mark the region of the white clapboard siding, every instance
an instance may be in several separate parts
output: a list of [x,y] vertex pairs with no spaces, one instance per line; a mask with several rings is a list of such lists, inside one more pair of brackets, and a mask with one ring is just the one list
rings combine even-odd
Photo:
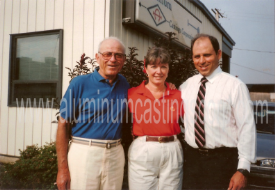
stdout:
[[[54,21],[54,29],[63,29],[64,27],[64,1],[66,0],[55,0],[55,4]],[[53,123],[51,124],[50,137],[50,141],[48,142],[54,142],[56,138],[57,124],[58,123]],[[52,121],[54,121],[56,120],[56,116],[54,115],[59,111],[55,109],[52,109]],[[65,69],[64,60],[63,61],[63,72]],[[67,30],[66,32],[64,29],[63,33],[64,31],[63,35],[66,35]],[[68,56],[64,53],[63,53],[63,57]],[[65,41],[63,38],[64,42],[63,44],[65,45]],[[62,74],[64,75],[62,76],[67,76],[67,72],[66,75]],[[64,81],[63,79],[63,83],[64,85]],[[63,84],[62,87],[64,86]],[[64,52],[64,48],[63,51]]]
[[12,19],[12,1],[9,1],[5,0],[7,1],[2,1],[2,3],[0,3],[4,5],[4,13],[5,11],[4,18],[4,29],[3,33],[2,54],[2,64],[1,79],[2,77],[1,86],[2,90],[1,91],[1,127],[0,132],[1,130],[0,137],[1,141],[0,146],[0,150],[2,154],[7,154],[8,152],[8,127],[9,123],[8,119],[9,117],[9,113],[7,105],[7,101],[8,95],[7,91],[8,87],[8,83],[9,55],[9,34],[11,33],[12,25],[11,23]]
[[36,31],[36,21],[37,7],[36,9],[37,5],[37,0],[29,0],[28,13],[28,32],[31,31]]
[[[3,51],[4,35],[4,14],[5,2],[2,0],[0,0],[0,74],[2,74],[3,57]],[[1,93],[0,94],[0,133],[2,133],[1,131],[2,115],[2,105],[1,107],[2,103],[2,100]],[[3,92],[2,91],[2,77],[0,77],[0,92]],[[0,144],[0,153],[3,149],[3,148]],[[2,135],[0,134],[0,138],[2,138]]]
[[7,135],[8,139],[8,150],[7,154],[12,155],[14,154],[16,148],[15,145],[14,141],[16,134],[16,116],[17,118],[16,112],[16,108],[11,108],[7,111],[9,112],[8,115],[8,122],[9,120],[7,131],[8,129],[8,137]]
[[24,120],[25,118],[24,127],[24,141],[23,145],[24,145],[23,149],[27,148],[25,147],[33,144],[33,123],[34,115],[33,108],[30,106],[34,103],[30,101],[32,100],[30,99],[29,99],[24,103],[26,103],[25,114]]
[[68,71],[65,67],[73,68],[83,52],[92,59],[97,51],[97,47],[100,41],[109,35],[109,13],[110,1],[94,0],[7,0],[1,0],[0,9],[0,63],[0,85],[1,90],[0,99],[1,104],[0,115],[0,154],[18,156],[19,152],[18,149],[24,150],[28,146],[34,144],[41,146],[47,142],[51,142],[55,141],[57,124],[50,123],[56,119],[55,113],[59,110],[39,107],[39,100],[36,100],[36,107],[27,108],[21,107],[21,100],[19,100],[19,107],[8,107],[7,104],[8,95],[7,91],[8,87],[9,59],[9,39],[11,34],[60,29],[64,29],[63,48],[63,61],[62,94],[64,94],[69,84],[69,80]]
[[[15,156],[17,156],[19,155],[19,151],[17,150],[24,150],[25,144],[25,114],[26,110],[22,104],[21,106],[20,99],[18,103],[20,105],[14,109],[16,109],[16,127],[15,125],[16,132],[14,140],[15,148]],[[9,147],[14,145],[12,144],[8,144]],[[8,109],[12,109],[14,108],[10,108]],[[8,125],[7,127],[9,127]]]
[[[20,27],[19,29],[20,33],[25,33],[27,32],[28,22],[28,5],[29,1],[27,0],[21,0],[20,3]],[[16,7],[16,3],[15,5],[12,7]]]
[[[51,104],[50,102],[46,102],[48,103],[44,104],[44,107],[42,111],[42,130],[41,128],[42,137],[41,141],[43,146],[46,142],[48,143],[50,142],[51,134],[51,129],[52,113]],[[44,25],[45,29],[43,30],[50,30],[54,29],[54,15],[55,5],[54,1],[46,0],[45,3],[44,11],[45,11]]]
[[[23,133],[23,150],[25,149],[27,145],[32,145],[32,135],[33,129],[32,131],[33,125],[33,108],[32,110],[31,105],[32,103],[30,99],[28,100],[30,101],[25,102],[26,106],[25,110],[24,123],[22,123],[22,126],[24,130]],[[20,26],[19,31],[20,33],[24,33],[28,32],[28,5],[29,1],[27,0],[21,0],[20,5]],[[16,7],[16,5],[13,6]],[[9,109],[11,109],[10,107]],[[31,108],[28,108],[29,107]],[[21,124],[20,125],[21,127]],[[10,148],[10,145],[9,146]]]
[[54,27],[54,23],[55,19],[54,21],[55,13],[55,1],[50,0],[52,1],[47,0],[46,3],[45,10],[46,14],[45,21],[45,30],[52,30]]
[[73,27],[74,5],[74,1],[72,0],[66,0],[64,3],[64,35],[63,39],[65,43],[64,42],[63,51],[63,80],[62,91],[62,95],[64,94],[68,86],[70,78],[68,76],[68,70],[64,67],[72,68],[73,64],[73,40],[72,42],[73,36]]
[[54,20],[54,29],[62,29],[64,26],[64,0],[55,0]]
[[[13,6],[12,11],[12,29],[11,33],[19,33],[20,31],[20,6]],[[13,4],[19,4],[20,2],[20,0],[13,0]]]
[[[50,138],[49,142],[54,142],[56,139],[57,125],[58,127],[57,123],[52,123],[51,125],[50,134]],[[51,109],[51,118],[52,120],[50,121],[56,120],[56,116],[55,116],[58,110],[54,109]]]
[[[3,57],[3,50],[4,34],[4,12],[5,2],[2,0],[0,0],[0,74],[2,74]],[[1,83],[2,81],[2,77],[0,77],[0,92],[2,91],[2,87]],[[0,108],[0,124],[1,122],[1,106]],[[1,93],[0,95],[0,107],[1,105]]]
[[[32,126],[30,136],[29,136],[24,139],[30,139],[31,144],[28,144],[28,140],[24,141],[26,145],[26,146],[34,144],[36,144],[39,146],[43,145],[42,140],[42,122],[43,120],[42,115],[42,111],[43,111],[39,106],[39,100],[36,100],[31,104],[35,107],[33,107],[31,112],[33,117],[31,120],[32,121],[31,126]],[[39,4],[39,1],[35,0],[29,0],[28,22],[28,32],[32,32],[37,31],[37,23],[42,24],[42,25],[41,29],[43,27],[44,19],[39,22],[38,17],[42,17],[44,18],[42,14],[44,14],[43,7],[44,3],[43,1],[43,4]],[[41,13],[38,11],[42,11]]]
[[36,10],[37,8],[36,13],[36,31],[41,31],[45,30],[45,10],[46,0],[40,0],[36,2]]
[[42,115],[42,144],[49,143],[51,138],[51,122],[52,122],[54,118],[52,118],[52,112],[51,105],[48,101],[45,105],[44,103],[44,108],[42,112],[43,112]]
[[[75,65],[75,62],[80,60],[80,57],[83,52],[83,20],[84,16],[83,13],[84,0],[75,0],[73,4],[74,9],[73,26],[73,32],[72,45],[73,43],[72,51],[72,55],[73,65]],[[67,77],[67,75],[64,76]]]
[[94,53],[97,52],[98,48],[98,44],[106,37],[108,37],[109,36],[105,36],[105,23],[104,25],[106,14],[110,15],[108,14],[110,13],[105,13],[105,1],[99,0],[93,0],[95,1],[94,8],[94,26],[94,37],[93,42],[94,48]]
[[[104,14],[105,12],[104,20],[105,28],[105,32],[104,37],[109,37],[110,35],[109,36],[110,32],[109,30],[110,22],[110,12],[111,6],[110,8],[111,2],[109,2],[113,0],[106,0],[105,3]],[[116,11],[121,11],[119,10],[118,10]],[[122,15],[122,12],[121,13]]]
[[43,122],[42,124],[43,118],[43,109],[39,108],[39,102],[40,101],[36,100],[37,103],[36,108],[33,108],[34,115],[33,126],[33,134],[32,138],[33,140],[33,144],[37,144],[39,146],[43,146],[41,145],[45,142],[42,142],[42,138],[43,130],[42,132]]
[[94,53],[95,55],[96,49],[94,52],[94,44],[93,46],[94,38],[94,31],[96,28],[94,25],[95,12],[93,11],[95,6],[95,1],[87,0],[85,0],[84,3],[84,26],[83,30],[84,34],[84,40],[83,42],[84,46],[84,50],[83,50],[86,55],[92,58],[94,58]]
[[[7,146],[8,150],[7,154],[12,155],[16,152],[16,143],[15,145],[14,140],[16,137],[16,133],[17,115],[16,108],[9,108],[8,110],[7,108],[8,114],[8,128],[7,126],[8,134],[8,142]],[[20,31],[20,20],[21,14],[20,16],[21,11],[20,10],[20,6],[12,6],[12,22],[11,33],[19,33]],[[14,4],[20,3],[20,0],[14,0],[13,3]],[[21,135],[20,139],[24,138],[23,137],[23,135]]]

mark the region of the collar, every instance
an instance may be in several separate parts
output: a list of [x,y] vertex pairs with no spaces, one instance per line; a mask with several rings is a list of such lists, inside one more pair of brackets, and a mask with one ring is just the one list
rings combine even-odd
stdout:
[[[205,77],[208,81],[209,82],[212,84],[218,77],[221,72],[222,74],[222,71],[219,65],[213,72],[212,74],[206,77]],[[198,83],[200,83],[200,81],[203,76],[203,74],[202,76],[199,72],[198,76],[200,76],[198,79]]]
[[[145,87],[145,82],[147,81],[143,81],[137,88],[137,93],[143,95],[144,95],[150,98],[152,97],[154,98],[151,92],[150,91],[150,90]],[[175,94],[176,90],[171,90],[169,86],[169,83],[168,82],[164,83],[166,84],[166,90],[164,96],[167,96]]]
[[[108,79],[106,79],[98,73],[99,67],[98,67],[94,70],[93,74],[94,72],[94,76],[97,81],[102,82],[103,81],[104,82],[108,82],[109,83]],[[119,82],[120,78],[118,74],[117,74],[116,78],[113,84],[115,84],[118,80]]]

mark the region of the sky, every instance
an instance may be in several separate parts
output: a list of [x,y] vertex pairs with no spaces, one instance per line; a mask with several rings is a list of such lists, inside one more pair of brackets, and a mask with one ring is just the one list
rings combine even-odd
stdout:
[[208,8],[210,12],[214,14],[211,10],[217,8],[226,17],[218,19],[221,25],[236,43],[233,49],[232,56],[230,62],[230,74],[237,76],[244,82],[247,84],[275,84],[275,50],[274,45],[275,41],[274,26],[275,18],[274,20],[275,0],[201,0],[202,3]]

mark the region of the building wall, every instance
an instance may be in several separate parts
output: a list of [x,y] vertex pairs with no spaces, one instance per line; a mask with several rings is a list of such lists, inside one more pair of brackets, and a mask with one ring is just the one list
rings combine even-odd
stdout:
[[[0,5],[0,93],[0,155],[6,155],[19,156],[19,149],[24,150],[27,145],[38,144],[39,146],[43,145],[47,142],[55,141],[57,125],[51,123],[55,118],[55,113],[58,111],[54,109],[26,108],[7,107],[8,93],[9,53],[9,35],[12,34],[57,29],[64,29],[63,68],[68,67],[72,68],[80,58],[81,55],[84,51],[89,57],[94,57],[95,52],[97,52],[97,44],[105,37],[109,35],[109,26],[108,24],[109,12],[108,8],[110,4],[108,0],[16,0],[1,0]],[[62,92],[64,95],[69,83],[68,71],[63,69],[63,79]]]
[[[152,46],[153,44],[154,38],[148,37],[148,35],[145,35],[131,29],[125,25],[122,25],[122,0],[111,0],[110,9],[110,19],[109,17],[110,23],[110,35],[119,37],[124,42],[126,47],[138,47],[138,58],[142,60],[145,55],[146,55],[148,48]],[[189,1],[187,0],[179,0],[179,2],[195,15],[198,18],[202,21],[202,26],[201,33],[205,33],[210,34],[216,37],[218,40],[220,44],[220,48],[222,48],[222,35],[218,30],[206,17],[200,10]]]
[[115,36],[119,38],[123,41],[128,51],[128,47],[137,47],[138,49],[138,58],[142,60],[146,54],[148,49],[148,47],[152,46],[154,40],[147,35],[142,34],[128,27],[129,26],[122,25],[122,0],[111,0],[110,9],[110,18],[109,16],[110,24],[110,29],[109,27],[110,36]]
[[[63,56],[63,68],[68,67],[72,68],[80,58],[81,54],[85,52],[87,56],[93,57],[97,50],[99,42],[106,37],[111,36],[116,36],[122,39],[127,47],[137,46],[140,60],[146,54],[148,47],[152,46],[153,40],[147,36],[122,25],[122,0],[24,0],[0,0],[0,100],[0,155],[20,156],[18,149],[24,150],[26,146],[34,144],[43,145],[47,142],[55,141],[57,124],[50,123],[55,119],[55,114],[57,110],[53,109],[7,107],[8,93],[9,55],[9,35],[12,34],[57,29],[64,29]],[[203,22],[203,27],[201,31],[216,36],[221,44],[222,40],[222,36],[219,32],[201,12],[200,10],[187,0],[180,0],[180,2]],[[63,79],[62,92],[64,95],[69,83],[68,71],[63,69]]]
[[271,102],[275,102],[275,99],[272,98],[272,93],[264,92],[266,93],[262,92],[250,92],[250,97],[252,101],[261,101],[259,100],[264,101]]
[[220,46],[221,50],[222,48],[222,35],[216,27],[212,24],[210,20],[208,20],[208,19],[203,12],[192,3],[188,0],[177,0],[190,11],[199,19],[202,21],[202,28],[200,32],[203,33],[209,34],[214,36],[218,39]]

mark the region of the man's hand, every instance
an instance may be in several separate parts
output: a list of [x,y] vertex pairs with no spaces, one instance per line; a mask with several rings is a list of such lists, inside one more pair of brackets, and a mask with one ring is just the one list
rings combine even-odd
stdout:
[[58,170],[57,179],[56,181],[57,185],[57,186],[59,190],[70,189],[70,183],[71,179],[70,178],[70,174],[68,169],[64,169],[62,170]]
[[229,184],[228,190],[238,190],[242,189],[246,186],[247,182],[247,179],[246,178],[241,172],[237,171],[232,177]]

